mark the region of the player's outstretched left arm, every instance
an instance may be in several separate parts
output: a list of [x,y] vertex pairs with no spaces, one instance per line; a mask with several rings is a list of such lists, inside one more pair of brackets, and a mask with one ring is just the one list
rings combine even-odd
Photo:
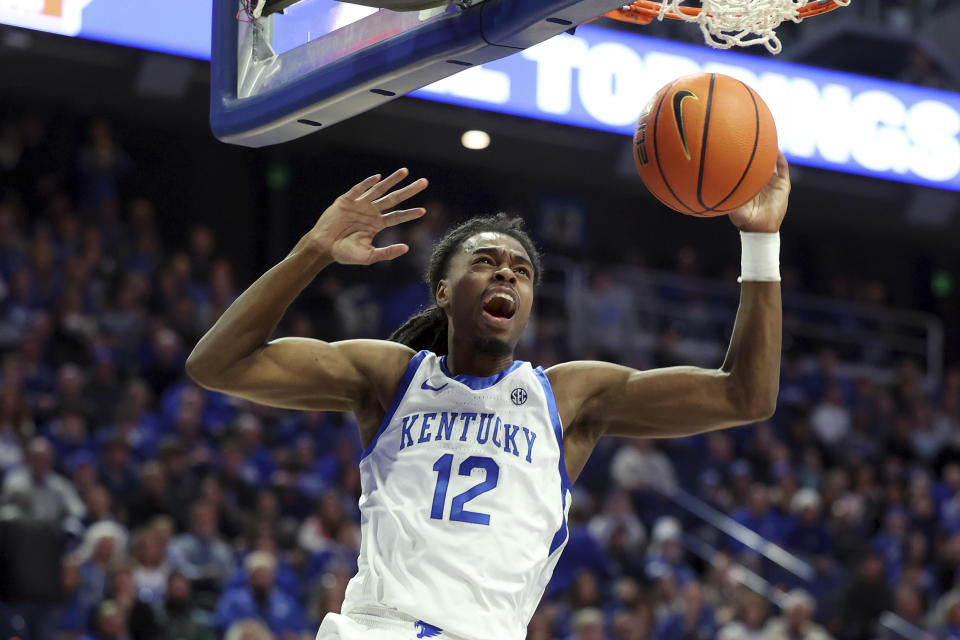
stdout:
[[[602,362],[573,362],[555,366],[547,372],[555,390],[561,417],[566,425],[565,438],[582,439],[588,455],[593,443],[602,435],[645,437],[678,437],[737,425],[768,418],[775,408],[778,389],[781,351],[781,292],[774,250],[762,245],[779,243],[777,234],[786,211],[790,187],[788,164],[781,154],[774,174],[764,190],[752,201],[730,214],[730,219],[741,231],[749,234],[745,239],[745,263],[760,259],[759,276],[745,272],[734,330],[724,362],[718,370],[683,366],[644,371]],[[762,248],[746,247],[751,242],[759,242]]]

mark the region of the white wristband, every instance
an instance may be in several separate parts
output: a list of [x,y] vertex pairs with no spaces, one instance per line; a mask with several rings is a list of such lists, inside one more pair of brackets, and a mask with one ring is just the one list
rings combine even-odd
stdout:
[[737,282],[754,281],[774,281],[778,282],[781,280],[779,268],[780,238],[779,233],[761,233],[740,231],[742,248],[741,261],[741,275]]

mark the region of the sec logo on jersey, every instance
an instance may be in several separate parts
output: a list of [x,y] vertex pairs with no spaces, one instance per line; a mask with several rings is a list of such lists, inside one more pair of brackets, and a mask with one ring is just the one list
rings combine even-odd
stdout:
[[522,388],[518,387],[513,389],[510,396],[512,403],[518,406],[522,405],[526,402],[527,398],[527,392]]

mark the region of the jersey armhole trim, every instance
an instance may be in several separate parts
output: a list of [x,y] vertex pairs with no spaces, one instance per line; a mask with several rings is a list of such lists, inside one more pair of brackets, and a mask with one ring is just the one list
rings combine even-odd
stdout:
[[543,388],[552,425],[558,443],[559,455],[559,472],[561,480],[561,508],[563,513],[561,526],[554,536],[547,555],[551,555],[566,541],[568,532],[566,518],[566,508],[567,496],[571,491],[572,484],[567,473],[565,462],[562,426],[556,403],[556,399],[549,380],[541,366],[533,370]]
[[391,404],[377,432],[372,440],[360,457],[360,461],[367,457],[373,450],[381,435],[390,424],[396,411],[405,395],[415,374],[426,356],[431,352],[427,350],[422,350],[412,357],[399,384]]

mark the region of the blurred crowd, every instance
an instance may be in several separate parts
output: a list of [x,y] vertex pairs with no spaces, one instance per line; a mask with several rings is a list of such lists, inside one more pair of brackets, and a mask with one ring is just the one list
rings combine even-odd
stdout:
[[[183,364],[193,345],[242,288],[210,228],[194,226],[183,248],[163,245],[153,204],[124,193],[124,181],[137,167],[104,120],[92,124],[86,143],[66,156],[47,147],[42,121],[28,118],[0,124],[0,637],[121,640],[311,638],[325,613],[339,611],[347,580],[355,573],[359,539],[359,438],[351,416],[271,409],[203,390],[184,377]],[[577,484],[569,519],[570,541],[528,633],[534,639],[604,640],[960,638],[960,371],[950,370],[939,387],[928,389],[914,363],[899,363],[892,386],[844,377],[834,351],[814,353],[816,367],[803,369],[792,356],[784,363],[777,414],[769,422],[691,438],[657,441],[603,439]],[[304,336],[380,335],[426,298],[413,271],[387,295],[375,296],[328,275],[319,290],[334,311],[325,318],[300,310],[288,314],[280,333]],[[789,552],[791,561],[778,564],[759,554],[747,538],[725,534],[669,497],[680,488],[709,514],[722,514]],[[544,360],[581,356],[543,321],[532,330],[524,351]],[[416,231],[421,250],[442,231],[443,215]]]

